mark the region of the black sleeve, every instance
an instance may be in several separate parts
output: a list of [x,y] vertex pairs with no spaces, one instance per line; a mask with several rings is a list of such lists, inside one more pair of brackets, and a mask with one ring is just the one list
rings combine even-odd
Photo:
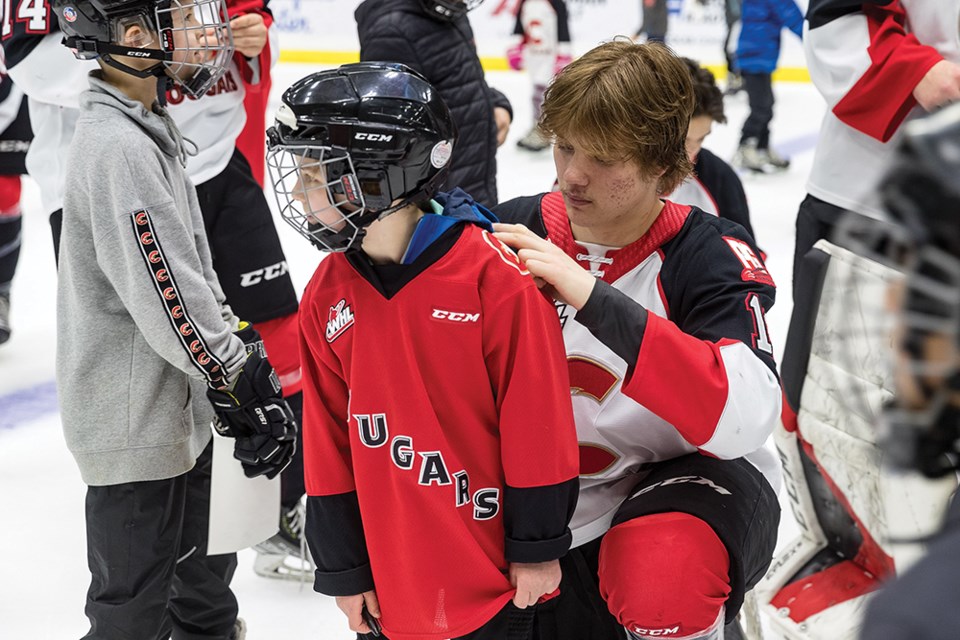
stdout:
[[599,340],[627,362],[628,370],[635,368],[647,322],[647,310],[636,301],[607,283],[598,279],[586,304],[577,313],[575,319],[586,328]]
[[567,7],[565,0],[549,0],[556,14],[557,26],[557,32],[558,42],[563,43],[570,43],[569,22]]
[[487,86],[488,92],[494,108],[499,107],[506,109],[509,112],[512,122],[513,118],[513,112],[511,103],[504,93],[492,87]]
[[314,590],[329,596],[341,596],[356,595],[375,588],[361,520],[356,491],[342,494],[327,496],[308,496],[305,533],[308,545],[316,566]]
[[810,24],[810,28],[817,28],[843,16],[863,11],[865,5],[871,5],[881,7],[892,4],[894,0],[810,0],[807,10],[806,19]]
[[661,270],[661,283],[669,305],[670,320],[683,332],[700,340],[717,343],[727,340],[740,341],[747,345],[772,372],[779,377],[764,316],[775,303],[775,285],[753,240],[743,228],[695,209],[680,234],[662,247],[667,257]]
[[505,557],[508,562],[528,563],[544,562],[560,558],[568,551],[572,540],[572,535],[568,526],[577,502],[579,487],[579,478],[573,478],[563,483],[541,487],[525,488],[504,487],[504,502]]
[[697,159],[695,170],[700,181],[710,193],[717,205],[720,216],[741,225],[749,234],[756,241],[750,218],[750,214],[746,196],[741,180],[732,167],[707,149],[702,149]]
[[542,238],[547,238],[547,231],[540,210],[540,203],[545,193],[534,196],[520,197],[496,204],[492,209],[499,221],[512,224],[522,224]]

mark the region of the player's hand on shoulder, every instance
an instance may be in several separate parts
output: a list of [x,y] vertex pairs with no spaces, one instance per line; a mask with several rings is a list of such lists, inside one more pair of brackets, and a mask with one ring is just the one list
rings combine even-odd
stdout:
[[[337,606],[347,616],[349,628],[353,631],[363,634],[374,633],[379,636],[379,625],[376,621],[380,618],[381,614],[378,600],[375,589],[355,595],[347,596],[339,596],[335,598]],[[377,628],[373,629],[369,623],[364,618],[364,608],[374,624]]]
[[267,359],[259,333],[249,323],[243,323],[237,334],[243,341],[247,350],[247,358],[230,386],[207,390],[207,395],[215,411],[214,427],[220,435],[235,438],[234,455],[242,464],[247,478],[262,475],[273,478],[288,465],[295,451],[297,427],[292,411],[282,396],[280,383],[274,370]]
[[259,56],[267,42],[268,30],[261,15],[257,12],[235,16],[230,22],[235,50],[248,58],[254,58]]
[[516,251],[525,268],[533,275],[539,287],[554,298],[579,310],[585,305],[590,296],[596,281],[594,277],[554,244],[540,237],[523,225],[496,223],[493,227],[497,238]]
[[536,604],[543,596],[555,593],[559,587],[561,579],[561,571],[559,560],[552,560],[547,562],[537,563],[510,563],[509,568],[509,577],[511,584],[516,587],[516,592],[513,602],[516,607],[522,609]]

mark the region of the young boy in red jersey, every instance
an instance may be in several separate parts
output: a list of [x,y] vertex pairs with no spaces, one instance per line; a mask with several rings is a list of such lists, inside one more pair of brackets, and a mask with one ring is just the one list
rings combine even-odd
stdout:
[[468,638],[474,640],[515,637],[517,626],[532,625],[532,605],[557,590],[560,578],[559,560],[571,541],[568,522],[576,503],[578,456],[560,328],[555,310],[514,254],[491,235],[494,217],[462,191],[435,193],[447,173],[456,131],[448,108],[427,80],[400,64],[359,63],[307,76],[285,91],[276,126],[268,130],[268,166],[284,219],[330,256],[322,262],[304,294],[300,313],[304,403],[304,454],[308,499],[306,536],[317,565],[315,590],[335,597],[354,631],[367,634],[380,624],[390,640]]

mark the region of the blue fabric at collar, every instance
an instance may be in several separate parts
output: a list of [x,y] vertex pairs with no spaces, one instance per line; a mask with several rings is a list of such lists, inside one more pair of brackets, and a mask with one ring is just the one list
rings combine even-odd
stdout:
[[468,223],[475,224],[492,233],[492,223],[499,221],[492,212],[476,202],[459,187],[448,193],[438,193],[430,203],[434,213],[427,213],[420,219],[402,260],[402,264],[411,264],[434,242],[447,231],[457,225]]

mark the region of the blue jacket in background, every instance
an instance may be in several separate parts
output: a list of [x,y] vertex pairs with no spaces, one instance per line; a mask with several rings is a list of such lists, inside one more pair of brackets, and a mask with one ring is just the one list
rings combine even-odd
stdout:
[[737,60],[741,73],[771,73],[775,70],[780,51],[781,32],[785,27],[794,32],[798,37],[802,37],[803,15],[793,0],[743,0],[742,7],[741,30],[737,51]]

